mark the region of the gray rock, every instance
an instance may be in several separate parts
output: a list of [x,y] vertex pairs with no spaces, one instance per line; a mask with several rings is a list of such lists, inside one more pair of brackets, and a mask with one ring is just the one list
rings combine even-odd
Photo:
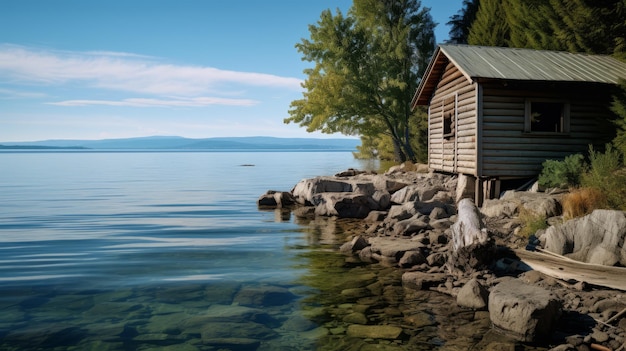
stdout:
[[371,211],[368,215],[364,220],[365,222],[372,223],[383,221],[387,215],[387,211],[382,211],[374,210],[376,211]]
[[388,325],[364,325],[355,324],[348,326],[347,335],[352,337],[364,339],[392,339],[390,340],[398,339],[402,333],[402,328],[394,326]]
[[431,228],[429,224],[425,222],[418,217],[413,217],[405,220],[399,221],[393,225],[393,234],[397,236],[409,236],[413,234],[422,232]]
[[443,273],[435,273],[413,272],[405,272],[402,276],[402,286],[406,288],[417,290],[425,290],[431,287],[435,287],[442,283],[446,281],[447,275]]
[[292,194],[288,192],[269,190],[257,200],[257,205],[261,207],[266,207],[277,208],[286,207],[294,205],[296,201]]
[[370,211],[378,209],[378,204],[370,196],[356,193],[323,193],[313,196],[313,202],[317,204],[315,211],[316,215],[327,216],[337,216],[343,218],[366,218]]
[[291,192],[298,203],[305,205],[315,205],[313,198],[316,194],[328,192],[353,192],[353,187],[351,183],[347,181],[338,179],[331,177],[316,177],[309,179],[304,179],[297,183]]
[[249,286],[241,289],[234,298],[233,302],[243,306],[255,307],[264,306],[264,307],[271,306],[281,306],[289,303],[297,297],[287,289],[282,287],[270,285],[262,285],[260,286]]
[[540,287],[528,285],[517,279],[507,279],[502,281],[490,291],[488,306],[494,329],[523,342],[530,342],[542,340],[550,336],[561,313],[562,303],[550,292]]
[[416,265],[422,264],[426,262],[426,258],[424,255],[421,251],[406,251],[398,263],[400,267],[409,268]]
[[408,251],[418,251],[425,246],[424,244],[410,240],[404,239],[400,239],[379,237],[375,237],[369,239],[371,245],[371,249],[373,253],[377,253],[384,256],[400,260],[404,254]]
[[626,237],[626,212],[609,210],[595,210],[590,214],[581,218],[573,219],[562,224],[549,227],[540,238],[546,250],[584,262],[611,266],[617,264],[626,265],[626,247],[624,247],[624,241]]
[[459,291],[457,297],[457,303],[459,306],[473,309],[477,310],[481,310],[485,309],[488,305],[489,297],[489,291],[483,286],[479,283],[477,279],[473,278],[466,283]]
[[363,249],[368,246],[369,246],[369,244],[366,239],[359,235],[359,236],[354,237],[351,241],[343,244],[340,248],[340,252],[347,254],[353,253]]

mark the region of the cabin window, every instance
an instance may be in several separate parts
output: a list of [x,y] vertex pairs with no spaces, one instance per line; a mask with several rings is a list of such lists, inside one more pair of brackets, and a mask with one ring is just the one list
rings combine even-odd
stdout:
[[527,100],[526,103],[525,113],[526,117],[525,126],[525,132],[536,133],[565,133],[569,132],[569,104],[561,101],[533,100]]
[[456,134],[456,96],[451,96],[451,97],[444,99],[442,103],[443,103],[443,133],[444,139],[449,140],[454,139]]

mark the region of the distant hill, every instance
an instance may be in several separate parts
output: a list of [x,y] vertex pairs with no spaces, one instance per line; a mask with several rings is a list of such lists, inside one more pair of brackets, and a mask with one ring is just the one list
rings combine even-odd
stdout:
[[147,137],[120,139],[86,140],[48,140],[29,142],[0,142],[0,149],[56,149],[60,148],[75,149],[145,149],[149,150],[170,149],[202,150],[206,149],[221,150],[321,150],[354,151],[360,143],[360,139],[351,139],[289,138],[263,137],[222,137],[198,139],[193,139],[174,136],[155,136]]

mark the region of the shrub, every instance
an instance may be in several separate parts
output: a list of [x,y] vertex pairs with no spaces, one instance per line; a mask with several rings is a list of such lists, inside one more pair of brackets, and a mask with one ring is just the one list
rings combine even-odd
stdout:
[[606,207],[613,209],[626,209],[626,169],[620,169],[622,156],[621,152],[608,144],[604,153],[598,152],[591,147],[589,152],[590,168],[581,178],[581,182],[583,186],[597,189],[606,197]]
[[566,157],[563,161],[553,160],[547,160],[542,164],[543,168],[538,180],[539,184],[545,187],[558,187],[562,188],[580,185],[580,176],[586,170],[586,165],[582,154],[574,154]]
[[527,238],[534,234],[539,230],[544,229],[548,227],[547,218],[543,215],[536,214],[536,213],[521,206],[518,219],[521,223],[521,229],[518,234],[519,235]]
[[562,203],[563,209],[563,215],[565,220],[583,216],[590,213],[599,208],[604,208],[607,204],[606,196],[602,191],[596,188],[589,188],[587,187],[573,190],[563,197]]

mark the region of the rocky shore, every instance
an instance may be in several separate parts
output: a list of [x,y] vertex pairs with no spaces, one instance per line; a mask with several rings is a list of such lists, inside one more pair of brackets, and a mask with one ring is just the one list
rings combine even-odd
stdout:
[[[269,191],[258,199],[258,207],[288,210],[305,223],[314,223],[328,219],[341,224],[346,242],[338,249],[344,256],[344,265],[353,267],[352,276],[360,278],[336,283],[339,293],[349,301],[334,306],[335,324],[326,326],[328,338],[361,340],[348,349],[421,350],[624,350],[626,341],[626,301],[621,283],[621,268],[612,267],[614,276],[604,275],[602,266],[626,266],[626,214],[620,211],[598,210],[584,217],[565,221],[562,212],[563,191],[508,191],[497,200],[487,200],[479,209],[467,197],[469,192],[464,181],[456,176],[433,173],[421,167],[402,165],[381,174],[350,169],[335,175],[302,180],[290,191]],[[551,226],[528,237],[520,235],[524,224],[520,218],[529,213],[546,219]],[[570,261],[581,262],[589,271],[583,274]],[[557,262],[548,264],[544,257],[551,257]]]

